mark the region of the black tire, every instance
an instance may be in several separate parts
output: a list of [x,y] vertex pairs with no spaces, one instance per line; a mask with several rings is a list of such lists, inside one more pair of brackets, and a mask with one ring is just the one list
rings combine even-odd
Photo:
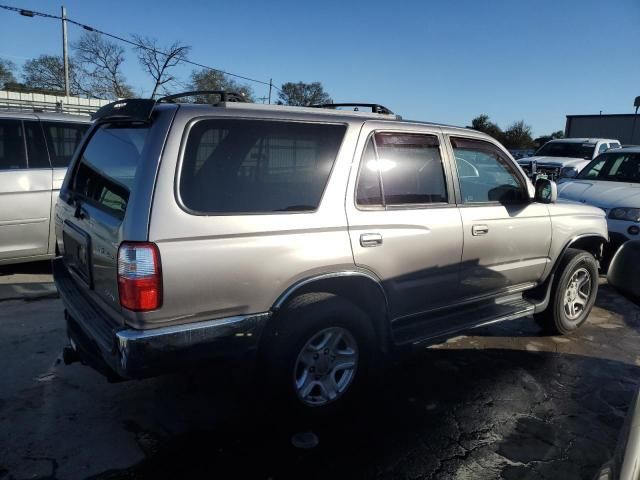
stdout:
[[[598,264],[593,255],[586,251],[574,249],[568,249],[561,260],[552,286],[550,299],[548,307],[541,313],[534,315],[536,321],[546,333],[554,335],[566,335],[576,330],[585,322],[595,302],[598,289]],[[573,313],[576,315],[572,318],[565,308],[565,297],[568,289],[572,288],[570,284],[574,274],[588,272],[589,278],[584,281],[584,288],[590,288],[584,307],[580,310]]]
[[[329,293],[312,293],[302,295],[292,300],[274,318],[262,338],[258,362],[259,386],[271,407],[288,415],[293,414],[316,417],[330,415],[346,407],[366,388],[377,369],[381,354],[373,327],[365,313],[348,300]],[[357,361],[355,371],[346,389],[333,400],[323,405],[311,405],[302,400],[298,394],[295,386],[296,364],[299,368],[298,357],[309,341],[328,329],[336,329],[346,330],[357,345]]]

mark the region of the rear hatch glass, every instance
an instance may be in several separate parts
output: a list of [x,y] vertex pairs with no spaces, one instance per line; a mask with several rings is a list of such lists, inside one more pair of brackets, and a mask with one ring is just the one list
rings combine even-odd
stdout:
[[93,135],[83,153],[77,168],[71,188],[75,195],[116,216],[122,218],[125,213],[130,191],[134,182],[149,130],[149,126],[107,124],[101,126]]
[[103,292],[113,290],[112,295],[117,293],[117,285],[114,284],[119,226],[124,218],[131,190],[135,183],[146,145],[150,127],[146,124],[107,123],[98,127],[88,141],[76,166],[69,187],[73,201],[64,207],[69,209],[64,221],[63,230],[64,255],[67,266],[77,274],[89,287]]

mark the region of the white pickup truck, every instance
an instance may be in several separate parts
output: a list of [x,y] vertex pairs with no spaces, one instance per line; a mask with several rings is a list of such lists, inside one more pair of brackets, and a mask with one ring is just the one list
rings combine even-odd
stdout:
[[553,180],[562,177],[573,178],[592,160],[600,154],[611,149],[621,148],[620,142],[614,139],[594,138],[568,138],[552,140],[544,144],[533,156],[519,159],[518,163],[527,173],[531,173],[533,161],[535,164],[537,173],[542,174]]

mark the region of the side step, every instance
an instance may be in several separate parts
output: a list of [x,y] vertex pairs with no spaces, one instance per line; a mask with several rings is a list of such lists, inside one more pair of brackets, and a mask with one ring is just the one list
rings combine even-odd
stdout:
[[392,323],[392,335],[394,343],[398,346],[425,342],[436,338],[449,336],[460,331],[508,320],[512,320],[533,314],[536,306],[519,294],[492,300],[492,302],[476,302],[461,306],[448,308],[418,316],[399,319]]

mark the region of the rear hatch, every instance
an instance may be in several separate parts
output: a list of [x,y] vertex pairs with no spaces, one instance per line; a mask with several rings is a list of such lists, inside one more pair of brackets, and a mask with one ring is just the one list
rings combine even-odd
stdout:
[[57,226],[57,239],[61,249],[65,265],[78,286],[101,304],[106,304],[113,314],[120,311],[117,272],[117,260],[119,244],[125,239],[144,241],[148,234],[148,213],[157,163],[159,147],[155,145],[152,133],[155,126],[148,122],[117,121],[99,124],[91,133],[80,155],[70,170],[57,206],[57,215],[60,222]]

